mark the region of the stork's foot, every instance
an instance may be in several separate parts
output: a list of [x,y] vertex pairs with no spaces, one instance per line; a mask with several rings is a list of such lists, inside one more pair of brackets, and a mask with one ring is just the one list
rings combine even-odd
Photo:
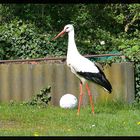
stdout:
[[92,112],[92,115],[95,116],[95,112]]
[[77,116],[81,115],[79,114],[81,113],[77,112]]

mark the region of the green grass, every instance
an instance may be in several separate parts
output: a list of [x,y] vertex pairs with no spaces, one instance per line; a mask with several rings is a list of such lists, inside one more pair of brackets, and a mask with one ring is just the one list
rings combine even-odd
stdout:
[[95,105],[95,115],[92,115],[90,106],[82,107],[80,112],[80,116],[76,115],[78,109],[71,110],[67,109],[62,109],[58,107],[51,106],[45,107],[22,105],[17,103],[12,105],[8,104],[0,104],[0,136],[32,136],[36,135],[43,136],[125,136],[140,136],[140,124],[137,123],[140,122],[140,107],[135,107],[131,105],[126,105],[119,103],[96,104]]

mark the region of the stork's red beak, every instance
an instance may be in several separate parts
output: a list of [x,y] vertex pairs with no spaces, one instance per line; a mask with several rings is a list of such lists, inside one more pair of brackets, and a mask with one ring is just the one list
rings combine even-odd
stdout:
[[65,33],[65,30],[62,30],[57,36],[52,39],[53,40],[57,39],[57,38]]

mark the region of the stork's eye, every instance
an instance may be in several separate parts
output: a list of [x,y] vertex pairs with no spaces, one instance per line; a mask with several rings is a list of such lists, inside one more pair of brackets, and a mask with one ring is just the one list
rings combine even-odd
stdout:
[[67,30],[69,27],[66,27]]

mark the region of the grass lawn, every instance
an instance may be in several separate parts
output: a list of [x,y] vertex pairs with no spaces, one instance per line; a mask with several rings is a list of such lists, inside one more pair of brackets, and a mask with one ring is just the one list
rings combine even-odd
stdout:
[[27,105],[22,105],[17,103],[12,105],[10,104],[0,104],[0,136],[57,136],[140,136],[140,106],[125,105],[120,103],[117,103],[95,104],[95,115],[92,115],[90,106],[82,107],[80,112],[80,116],[76,115],[78,109],[71,110],[67,109],[67,110],[57,107],[49,105],[48,107],[31,106]]

